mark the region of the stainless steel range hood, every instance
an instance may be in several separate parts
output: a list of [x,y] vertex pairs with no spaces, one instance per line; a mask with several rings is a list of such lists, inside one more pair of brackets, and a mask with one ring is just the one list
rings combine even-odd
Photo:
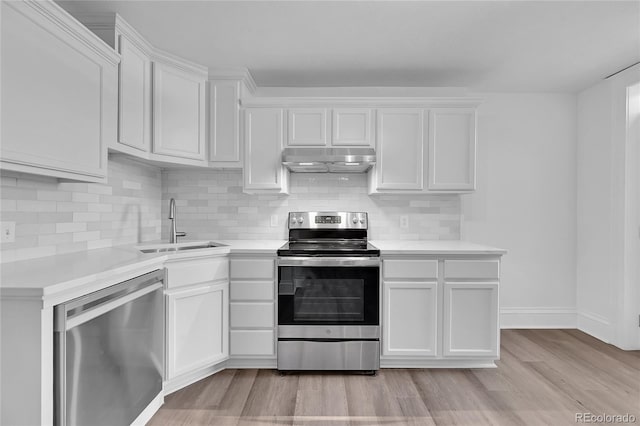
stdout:
[[314,173],[362,173],[368,171],[376,161],[376,155],[373,148],[284,148],[282,155],[282,162],[291,172]]

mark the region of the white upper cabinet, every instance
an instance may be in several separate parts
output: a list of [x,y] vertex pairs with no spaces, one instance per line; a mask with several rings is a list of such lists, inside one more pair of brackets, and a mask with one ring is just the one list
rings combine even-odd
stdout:
[[347,147],[352,146],[372,146],[372,110],[368,108],[348,108],[288,108],[288,123],[287,146],[294,147],[318,147],[341,146]]
[[206,151],[205,126],[205,94],[206,74],[193,72],[172,60],[168,61],[163,58],[159,58],[154,61],[153,68],[153,153],[196,160],[205,160]]
[[[121,56],[119,71],[118,143],[144,152],[149,152],[151,141],[151,62],[148,49],[135,38],[118,32],[117,37],[118,50]],[[112,148],[119,149],[116,145]]]
[[332,111],[332,145],[337,146],[370,146],[373,144],[372,131],[373,119],[372,121],[373,111],[369,108],[334,108]]
[[428,190],[433,191],[475,191],[476,138],[476,112],[474,108],[434,108],[429,111],[429,157]]
[[376,146],[377,162],[375,169],[371,172],[370,179],[375,192],[382,190],[414,190],[418,191],[423,189],[423,172],[424,158],[423,154],[426,129],[423,109],[417,108],[386,108],[377,110]]
[[209,104],[208,138],[209,144],[209,165],[213,167],[242,167],[239,131],[239,103],[241,82],[237,80],[211,80],[208,82]]
[[327,109],[321,108],[302,108],[298,109],[288,109],[288,131],[287,146],[326,146],[328,143],[327,139],[328,133]]
[[369,174],[369,193],[462,193],[475,191],[476,141],[476,105],[468,107],[469,102],[447,107],[379,109],[377,113],[376,140],[377,164]]
[[250,193],[263,192],[288,193],[288,171],[282,166],[281,157],[284,141],[284,111],[280,108],[246,108],[244,114],[244,191]]
[[106,44],[74,19],[53,2],[24,1],[20,2],[1,2],[1,48],[2,52],[1,71],[1,135],[0,162],[3,169],[83,181],[100,182],[105,180],[107,171],[107,146],[117,139],[117,66],[120,58]]
[[144,159],[168,165],[175,164],[201,166],[207,166],[206,147],[206,83],[208,72],[207,68],[156,49],[118,14],[78,15],[83,23],[117,51],[121,58],[118,83],[118,137],[109,143],[109,149]]

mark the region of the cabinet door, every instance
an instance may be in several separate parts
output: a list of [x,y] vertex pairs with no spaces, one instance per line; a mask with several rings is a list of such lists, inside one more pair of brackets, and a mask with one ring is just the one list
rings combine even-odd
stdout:
[[119,35],[119,52],[121,56],[121,61],[119,67],[119,104],[118,127],[118,142],[144,152],[150,152],[151,114],[151,62],[147,54],[123,35]]
[[53,2],[0,2],[2,56],[1,67],[1,130],[0,161],[3,169],[78,180],[98,182],[105,180],[107,171],[107,145],[116,141],[117,133],[117,55],[86,28],[73,19]]
[[283,110],[278,108],[249,108],[245,110],[245,129],[244,138],[245,142],[244,165],[244,192],[259,192],[263,190],[270,192],[287,192],[287,174],[281,162],[281,157],[283,146]]
[[443,355],[454,357],[498,357],[499,351],[498,294],[498,282],[465,282],[453,283],[447,282],[444,286],[444,294]]
[[371,146],[373,143],[371,135],[372,131],[372,117],[373,113],[371,109],[363,108],[334,108],[332,112],[332,145],[337,146]]
[[228,283],[222,284],[206,285],[179,291],[170,292],[167,297],[168,312],[167,319],[167,379],[171,379],[177,376],[221,361],[228,358]]
[[377,130],[376,134],[377,142],[376,189],[381,190],[421,190],[423,186],[423,148],[425,136],[424,121],[424,114],[422,109],[381,109],[377,111]]
[[239,128],[239,101],[240,83],[235,80],[210,80],[209,85],[209,160],[211,166],[224,167],[241,167]]
[[153,66],[153,153],[190,159],[205,160],[205,80],[198,76],[184,71],[173,65],[155,62]]
[[310,108],[304,108],[300,109],[288,109],[288,133],[287,146],[327,146],[327,110],[323,108],[316,109]]
[[429,110],[429,157],[428,190],[433,191],[471,191],[475,189],[476,137],[476,111],[472,108],[440,108]]
[[437,282],[384,282],[383,332],[383,356],[399,356],[433,357],[437,356],[438,324],[438,311]]

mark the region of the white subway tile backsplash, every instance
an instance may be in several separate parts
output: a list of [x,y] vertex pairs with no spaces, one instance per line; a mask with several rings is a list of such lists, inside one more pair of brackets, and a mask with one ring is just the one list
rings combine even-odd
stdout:
[[[163,238],[168,238],[168,202],[171,197],[176,199],[178,223],[179,230],[187,232],[189,238],[202,239],[275,239],[286,238],[286,216],[289,211],[330,210],[365,211],[369,213],[371,239],[460,239],[460,198],[456,195],[367,195],[367,176],[363,174],[291,174],[290,195],[274,194],[251,195],[242,193],[242,172],[235,170],[163,170],[162,175],[162,224]],[[405,229],[399,227],[399,214],[409,215],[411,227]],[[270,227],[270,216],[279,215],[279,227]]]
[[[52,178],[4,171],[0,171],[0,220],[16,222],[16,240],[12,243],[3,243],[0,248],[0,262],[23,260],[76,251],[156,240],[160,238],[161,175],[159,168],[145,165],[117,156],[109,159],[108,170],[108,180],[107,184],[71,182],[60,182]],[[103,236],[102,232],[110,232],[110,236]]]

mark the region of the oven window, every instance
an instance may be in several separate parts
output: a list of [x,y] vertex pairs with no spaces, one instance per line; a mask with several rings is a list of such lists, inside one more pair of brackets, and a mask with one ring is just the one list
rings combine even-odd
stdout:
[[293,315],[294,321],[323,322],[331,321],[356,322],[363,322],[365,313],[364,306],[364,281],[360,279],[303,279],[295,283],[294,304]]
[[330,267],[280,266],[278,281],[278,325],[379,325],[379,267]]

